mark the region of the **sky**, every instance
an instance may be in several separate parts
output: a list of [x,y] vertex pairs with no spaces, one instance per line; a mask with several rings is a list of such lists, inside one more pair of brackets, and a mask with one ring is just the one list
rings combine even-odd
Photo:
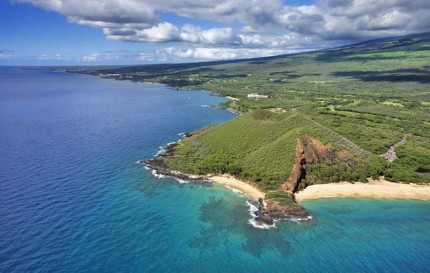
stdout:
[[390,37],[430,31],[430,0],[215,0],[40,0],[0,0],[0,65],[92,65],[170,63],[236,59],[278,55],[339,46],[376,38]]

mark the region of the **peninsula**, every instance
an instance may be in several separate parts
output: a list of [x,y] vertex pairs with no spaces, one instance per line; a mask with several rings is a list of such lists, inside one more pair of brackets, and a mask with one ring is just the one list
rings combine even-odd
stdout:
[[[339,48],[306,53],[246,60],[224,61],[203,63],[91,68],[66,71],[92,74],[107,78],[164,83],[177,89],[198,90],[209,90],[230,99],[220,106],[242,113],[238,117],[226,123],[212,126],[190,133],[188,137],[170,146],[166,154],[144,161],[147,165],[162,174],[189,179],[211,179],[246,192],[260,202],[258,215],[263,222],[270,222],[274,219],[292,219],[309,220],[309,215],[296,201],[313,198],[328,197],[372,197],[429,199],[430,165],[430,33],[426,33],[387,39],[381,39]],[[396,190],[386,191],[387,187],[396,188],[389,182],[367,182],[382,176],[388,181],[400,183]]]

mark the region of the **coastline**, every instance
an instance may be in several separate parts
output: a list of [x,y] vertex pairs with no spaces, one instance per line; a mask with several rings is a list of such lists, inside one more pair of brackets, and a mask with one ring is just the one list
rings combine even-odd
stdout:
[[207,181],[209,180],[223,185],[235,191],[239,191],[257,202],[257,204],[252,212],[253,220],[255,223],[259,223],[264,225],[273,226],[274,220],[284,220],[307,221],[311,220],[312,218],[306,210],[296,203],[288,204],[280,204],[275,200],[265,200],[265,194],[252,185],[228,175],[217,175],[211,174],[203,176],[184,174],[178,171],[172,170],[163,162],[162,158],[172,153],[172,149],[178,143],[172,143],[166,147],[166,152],[153,159],[140,160],[135,163],[140,164],[144,164],[147,168],[152,169],[153,175],[160,178],[169,177],[173,178],[179,181]]
[[[261,223],[272,225],[274,220],[282,220],[289,219],[297,221],[307,221],[313,218],[306,210],[300,206],[300,201],[307,200],[325,198],[377,198],[400,199],[430,200],[430,186],[422,186],[414,184],[406,184],[390,182],[385,180],[375,180],[369,179],[368,183],[355,182],[357,183],[346,182],[312,185],[294,195],[295,207],[273,205],[273,202],[266,203],[265,197],[265,193],[260,190],[251,184],[240,180],[231,175],[225,174],[213,174],[201,176],[186,174],[172,170],[159,159],[173,154],[173,149],[181,140],[166,144],[166,151],[162,152],[152,159],[140,160],[137,163],[143,164],[152,169],[154,175],[162,177],[168,176],[176,179],[182,183],[181,181],[205,181],[209,180],[222,185],[235,191],[239,191],[249,197],[254,201],[258,201],[259,205],[254,213],[254,220]],[[175,87],[174,85],[158,82],[142,81],[144,83],[165,85],[173,90],[191,90]],[[206,91],[233,101],[239,100],[230,96],[224,96],[212,90],[196,90],[199,91]],[[218,105],[212,107],[220,108],[238,115],[243,114],[234,109]],[[194,133],[187,133],[182,137],[189,137]],[[135,82],[140,81],[131,80]]]
[[368,183],[356,182],[357,183],[346,182],[312,185],[301,191],[296,193],[295,197],[297,202],[308,200],[324,198],[374,198],[378,199],[382,198],[393,199],[405,199],[426,200],[430,200],[430,185],[404,184],[400,183],[390,182],[382,178],[378,180],[370,179]]
[[264,193],[255,187],[243,181],[237,179],[232,176],[226,175],[213,175],[207,177],[209,180],[226,186],[240,191],[246,195],[257,201],[261,198],[264,199],[265,195]]

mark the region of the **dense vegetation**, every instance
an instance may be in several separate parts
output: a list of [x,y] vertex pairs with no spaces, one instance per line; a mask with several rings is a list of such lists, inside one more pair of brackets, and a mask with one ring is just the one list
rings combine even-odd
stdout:
[[[340,48],[308,53],[229,62],[140,66],[86,70],[88,73],[101,74],[117,73],[137,81],[152,81],[168,84],[180,89],[207,89],[222,95],[237,98],[222,105],[240,111],[243,115],[227,123],[202,130],[190,138],[183,140],[177,148],[174,156],[165,159],[166,163],[173,168],[189,173],[230,173],[254,183],[264,190],[277,190],[284,183],[290,179],[295,160],[297,140],[309,137],[322,143],[326,153],[319,158],[317,164],[310,165],[300,186],[316,183],[345,180],[357,181],[372,176],[384,175],[391,181],[430,182],[430,33],[390,39],[383,39]],[[391,163],[379,156],[387,151],[390,146],[398,142],[402,137],[406,137],[406,143],[396,148],[397,158]],[[251,93],[269,95],[268,99],[253,100],[246,97]],[[266,109],[283,108],[286,113],[272,113]]]
[[376,177],[383,173],[384,164],[381,159],[353,144],[341,136],[315,122],[305,115],[298,112],[276,113],[261,109],[251,111],[230,122],[205,129],[182,141],[175,147],[174,155],[164,159],[167,164],[174,169],[187,173],[205,174],[210,173],[229,173],[246,180],[254,182],[259,188],[266,191],[279,189],[285,182],[290,181],[296,155],[296,141],[305,136],[310,137],[319,143],[314,156],[318,163],[310,165],[306,175],[307,183],[326,183],[345,179],[354,181],[359,180],[364,180],[368,177]]

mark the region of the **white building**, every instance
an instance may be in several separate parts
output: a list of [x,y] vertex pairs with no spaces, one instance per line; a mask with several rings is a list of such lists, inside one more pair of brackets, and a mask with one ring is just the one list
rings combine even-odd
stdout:
[[267,99],[268,97],[268,95],[262,95],[255,93],[251,93],[253,94],[248,94],[247,97],[249,99],[257,99],[255,100],[262,99]]

